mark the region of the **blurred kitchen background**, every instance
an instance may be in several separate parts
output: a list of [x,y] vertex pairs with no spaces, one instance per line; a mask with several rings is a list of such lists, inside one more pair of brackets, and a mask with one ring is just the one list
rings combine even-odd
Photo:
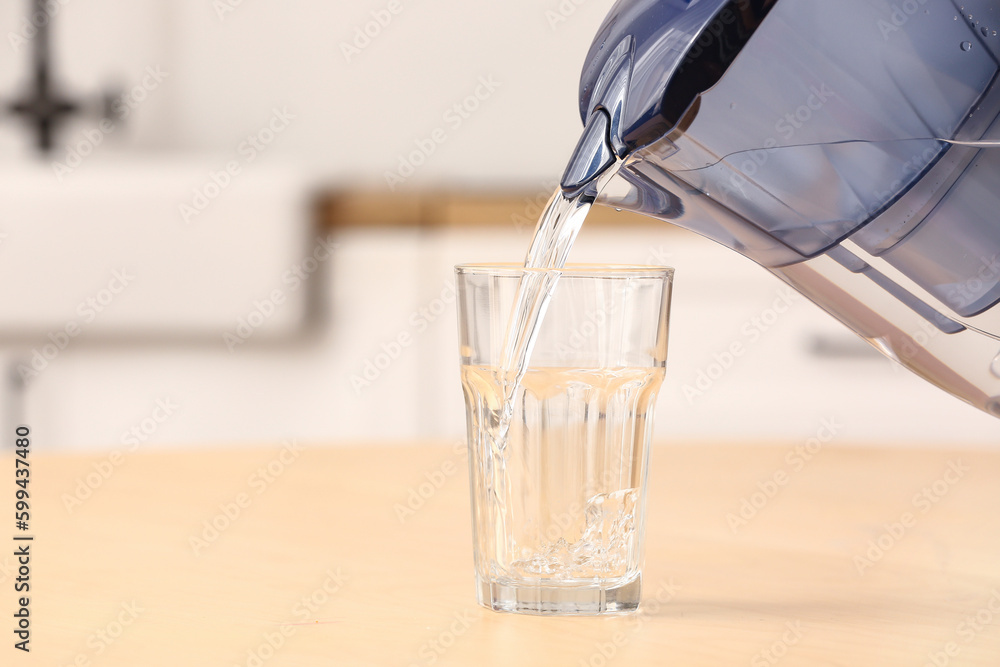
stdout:
[[[319,0],[51,0],[34,4],[25,0],[0,6],[0,336],[3,434],[27,421],[40,447],[57,448],[264,443],[289,438],[315,442],[458,440],[465,429],[458,372],[452,267],[462,261],[518,261],[527,248],[536,215],[551,192],[582,127],[576,105],[579,70],[594,32],[612,0],[513,0],[503,3],[396,0],[332,3]],[[1000,423],[893,365],[813,305],[737,254],[667,225],[604,209],[587,223],[572,254],[575,261],[657,263],[677,267],[669,365],[656,419],[658,441],[752,441],[983,445],[1000,443]]]

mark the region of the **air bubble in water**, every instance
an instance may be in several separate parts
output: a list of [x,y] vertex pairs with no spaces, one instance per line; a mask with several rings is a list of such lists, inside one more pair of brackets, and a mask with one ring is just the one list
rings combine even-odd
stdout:
[[972,47],[972,46],[971,42],[967,41],[963,41],[961,44],[961,49],[964,51],[970,51]]
[[984,36],[988,36],[989,34],[989,29],[985,26],[981,28],[981,32]]
[[584,511],[585,525],[579,540],[570,543],[564,538],[559,538],[556,542],[539,544],[536,550],[529,548],[520,550],[520,559],[511,563],[511,570],[521,575],[546,576],[555,579],[613,577],[624,571],[627,567],[626,558],[636,541],[636,504],[639,498],[637,489],[624,489],[612,493],[596,495],[588,500]]

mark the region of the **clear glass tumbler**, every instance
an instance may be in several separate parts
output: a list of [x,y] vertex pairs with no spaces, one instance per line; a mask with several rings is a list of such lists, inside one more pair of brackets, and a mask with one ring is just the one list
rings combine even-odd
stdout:
[[[464,265],[456,267],[462,379],[467,413],[475,566],[479,603],[496,610],[541,614],[594,614],[636,610],[640,600],[647,471],[654,403],[665,372],[673,269],[641,266],[571,265],[559,270],[531,269],[512,265]],[[505,410],[501,354],[520,282],[548,285],[550,295],[526,368]]]

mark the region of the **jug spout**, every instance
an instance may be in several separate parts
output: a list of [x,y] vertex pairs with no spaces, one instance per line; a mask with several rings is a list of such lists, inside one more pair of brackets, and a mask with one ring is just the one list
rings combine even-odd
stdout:
[[[630,90],[634,41],[631,35],[624,35],[600,62],[600,67],[593,81],[587,83],[587,100],[582,109],[584,130],[560,182],[563,193],[568,197],[582,196],[591,200],[598,194],[596,186],[599,177],[628,153],[628,148],[623,140],[622,134],[626,100]],[[597,66],[597,60],[592,65]]]
[[574,197],[583,196],[592,199],[598,195],[596,185],[599,177],[609,169],[616,161],[616,157],[610,145],[609,136],[609,118],[605,111],[598,109],[590,117],[567,167],[560,181],[560,186],[565,196]]

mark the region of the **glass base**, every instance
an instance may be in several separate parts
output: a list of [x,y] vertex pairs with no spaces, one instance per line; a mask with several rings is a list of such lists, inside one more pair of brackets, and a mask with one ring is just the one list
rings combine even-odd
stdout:
[[478,602],[482,605],[497,611],[542,615],[591,615],[629,613],[636,610],[639,606],[641,591],[641,575],[636,575],[633,579],[603,584],[568,584],[556,585],[534,584],[519,584],[515,582],[490,580],[477,576]]

